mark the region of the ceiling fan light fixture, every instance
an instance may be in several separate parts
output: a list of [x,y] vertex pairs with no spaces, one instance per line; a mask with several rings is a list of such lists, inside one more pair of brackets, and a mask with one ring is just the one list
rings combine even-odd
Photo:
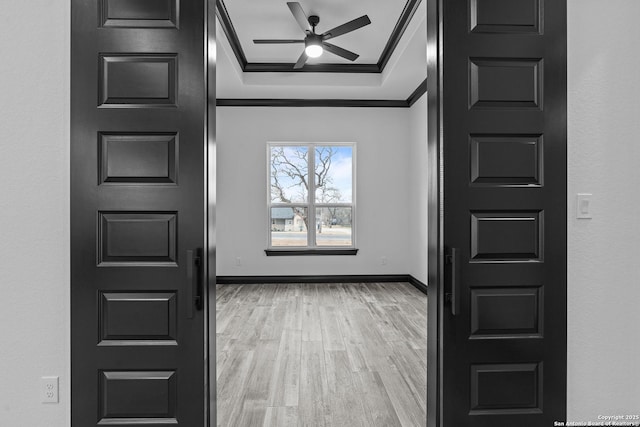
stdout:
[[323,53],[323,49],[321,45],[315,44],[310,44],[306,46],[305,51],[308,57],[312,58],[316,58],[321,56]]
[[312,34],[309,34],[305,39],[305,54],[310,58],[315,58],[320,57],[323,53],[322,40],[316,33],[315,29],[319,22],[320,22],[320,18],[316,15],[312,15],[308,17],[308,21],[312,28]]

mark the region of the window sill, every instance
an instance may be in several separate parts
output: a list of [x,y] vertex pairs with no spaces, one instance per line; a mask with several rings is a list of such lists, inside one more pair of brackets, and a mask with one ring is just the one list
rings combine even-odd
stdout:
[[347,248],[343,249],[339,248],[327,248],[319,249],[315,248],[313,249],[266,249],[265,252],[267,256],[294,256],[337,255],[356,255],[359,249],[351,248]]

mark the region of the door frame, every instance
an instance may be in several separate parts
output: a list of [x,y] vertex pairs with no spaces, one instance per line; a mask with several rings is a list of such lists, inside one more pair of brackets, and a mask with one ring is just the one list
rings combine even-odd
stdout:
[[[427,375],[427,427],[440,426],[441,401],[440,340],[443,302],[443,267],[444,263],[443,216],[441,209],[443,197],[442,172],[442,150],[441,115],[442,45],[441,28],[442,18],[440,13],[442,0],[422,0],[426,2],[427,24],[427,75],[433,77],[427,78],[427,156],[426,162],[428,169],[428,281],[429,285],[427,348],[427,373],[437,371],[437,375]],[[216,6],[217,0],[207,0],[205,16],[205,68],[207,99],[205,126],[205,190],[204,204],[207,233],[205,239],[207,261],[204,266],[204,275],[207,279],[205,295],[205,360],[208,377],[205,410],[205,420],[210,427],[217,427],[216,368],[216,339],[210,337],[209,331],[215,331],[216,281],[216,255],[217,251],[216,230],[216,187],[217,183],[216,156],[217,145],[216,136]]]
[[[205,129],[204,151],[203,156],[205,175],[205,187],[204,203],[206,262],[203,263],[203,274],[206,279],[206,286],[204,286],[205,336],[205,353],[204,357],[205,369],[208,377],[205,382],[205,424],[211,427],[217,427],[217,420],[216,341],[215,337],[216,325],[215,309],[216,305],[216,255],[217,251],[216,230],[216,209],[217,205],[216,192],[217,181],[216,158],[217,149],[216,130],[216,51],[217,47],[216,32],[216,0],[206,0],[203,13],[205,18],[204,29],[204,65],[205,87],[207,95],[204,121]],[[212,340],[210,330],[214,334]]]
[[441,340],[444,306],[444,212],[442,208],[444,195],[443,176],[443,146],[444,136],[442,132],[442,85],[443,73],[442,60],[443,56],[442,33],[442,0],[427,0],[427,5],[427,121],[427,156],[428,192],[427,196],[428,246],[427,255],[428,269],[427,354],[427,427],[440,426],[442,386]]
[[[443,0],[422,0],[426,2],[427,38],[427,127],[427,149],[428,187],[427,200],[428,222],[428,253],[427,257],[429,293],[428,305],[427,354],[427,427],[441,427],[443,382],[442,377],[442,336],[446,302],[444,290],[444,184],[443,92],[442,83],[445,78],[443,68]],[[216,0],[207,0],[207,21],[205,25],[205,48],[208,103],[206,121],[205,168],[207,176],[205,204],[206,218],[207,269],[204,276],[208,278],[207,296],[208,303],[205,307],[208,325],[205,329],[215,331],[215,295],[216,273],[215,265],[216,243],[216,147],[215,107],[216,99],[216,60],[215,12]],[[209,374],[209,395],[207,404],[208,412],[206,419],[211,427],[216,426],[216,340],[209,337],[207,332],[205,346],[209,347],[206,360]]]

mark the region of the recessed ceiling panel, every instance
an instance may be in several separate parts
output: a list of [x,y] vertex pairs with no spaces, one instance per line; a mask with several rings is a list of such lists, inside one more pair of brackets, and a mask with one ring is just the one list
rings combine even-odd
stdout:
[[[225,33],[219,21],[216,29],[218,42],[216,79],[217,97],[223,99],[346,99],[369,100],[406,100],[424,80],[426,75],[426,2],[422,0],[419,4],[404,33],[382,73],[326,73],[310,72],[304,73],[282,72],[242,72]],[[341,67],[346,64],[336,64]]]
[[[331,43],[361,55],[354,63],[377,63],[408,0],[390,0],[371,2],[358,2],[339,0],[301,0],[299,2],[307,15],[316,15],[320,17],[320,22],[317,27],[317,32],[322,33],[364,15],[370,16],[371,24],[352,32],[332,39]],[[296,22],[285,1],[279,0],[223,0],[248,62],[267,62],[292,63],[296,61],[302,52],[302,45],[255,45],[252,39],[303,39],[305,35]],[[351,63],[349,61],[328,53],[307,63]]]

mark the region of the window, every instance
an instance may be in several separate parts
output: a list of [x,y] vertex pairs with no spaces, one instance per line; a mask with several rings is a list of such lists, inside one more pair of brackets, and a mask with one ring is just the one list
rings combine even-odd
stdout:
[[[269,217],[269,255],[284,253],[355,253],[355,240],[354,225],[355,209],[354,198],[355,144],[329,144],[269,143],[268,147]],[[352,249],[353,251],[336,252],[335,249]]]

